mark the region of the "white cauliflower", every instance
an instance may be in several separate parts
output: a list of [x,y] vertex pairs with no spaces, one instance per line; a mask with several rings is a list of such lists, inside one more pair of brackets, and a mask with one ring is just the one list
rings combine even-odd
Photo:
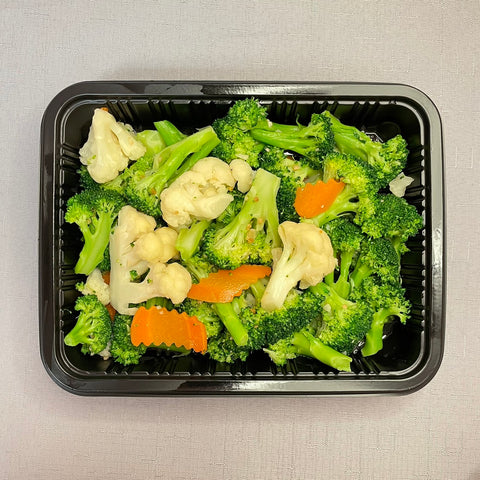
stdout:
[[160,196],[163,218],[170,227],[177,229],[189,226],[195,220],[212,220],[218,217],[227,207],[234,197],[229,193],[235,185],[235,179],[228,164],[215,157],[207,157],[197,162],[192,168],[180,176],[167,188],[163,190]]
[[153,232],[146,233],[144,234],[136,240],[133,249],[133,253],[140,259],[151,263],[160,262],[165,263],[176,256],[178,252],[175,246],[178,234],[174,229],[167,227],[156,228]]
[[232,174],[234,178],[237,182],[237,188],[240,192],[245,193],[249,190],[252,184],[254,176],[254,172],[250,165],[246,161],[239,159],[234,159],[229,164]]
[[105,183],[117,177],[119,173],[128,166],[129,159],[136,160],[145,154],[146,149],[144,145],[136,139],[135,134],[130,126],[124,124],[116,121],[114,117],[106,110],[99,108],[95,109],[87,141],[80,150],[80,159],[81,163],[87,166],[87,169],[93,179],[98,183]]
[[[178,253],[172,246],[174,235],[162,228],[155,230],[156,224],[153,218],[136,210],[130,206],[125,206],[119,212],[117,225],[110,237],[110,254],[111,260],[110,283],[110,302],[118,313],[132,315],[136,312],[137,308],[128,305],[142,303],[150,298],[159,297],[169,298],[173,303],[181,303],[186,297],[192,283],[191,276],[185,268],[177,263],[165,263]],[[146,273],[145,279],[141,282],[132,282],[132,271],[141,276]],[[165,240],[165,244],[161,244],[156,254],[155,249],[158,239]]]
[[286,221],[279,225],[279,234],[284,246],[280,255],[276,252],[271,276],[268,283],[261,301],[261,305],[265,310],[270,311],[281,308],[290,290],[297,287],[304,289],[317,284],[322,281],[325,276],[333,271],[337,264],[329,236],[321,229],[312,224]]
[[414,180],[412,177],[407,176],[402,172],[389,183],[389,188],[392,193],[393,194],[398,197],[402,197],[405,195],[406,189]]
[[110,288],[108,284],[103,279],[101,271],[97,268],[92,271],[92,272],[87,278],[85,282],[81,285],[80,292],[84,295],[95,295],[98,299],[103,305],[107,305],[110,301]]

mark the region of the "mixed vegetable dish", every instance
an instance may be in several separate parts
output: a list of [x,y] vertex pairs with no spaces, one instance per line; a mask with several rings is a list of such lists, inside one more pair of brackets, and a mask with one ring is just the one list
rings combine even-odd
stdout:
[[403,196],[412,179],[404,174],[408,153],[407,142],[399,135],[381,143],[356,127],[344,124],[327,110],[313,114],[305,124],[278,124],[268,118],[268,109],[253,97],[234,102],[225,116],[190,134],[164,119],[154,122],[151,129],[135,132],[132,127],[117,120],[105,107],[95,109],[87,140],[80,150],[80,191],[67,200],[65,221],[78,227],[83,242],[74,271],[83,277],[77,285],[76,323],[64,337],[65,345],[126,365],[137,365],[148,350],[155,349],[186,355],[195,352],[225,363],[245,360],[253,352],[262,351],[278,366],[301,355],[312,358],[339,371],[350,371],[353,353],[369,357],[382,350],[385,323],[396,322],[407,323],[411,308],[400,275],[401,256],[408,250],[407,240],[423,229],[423,218]]

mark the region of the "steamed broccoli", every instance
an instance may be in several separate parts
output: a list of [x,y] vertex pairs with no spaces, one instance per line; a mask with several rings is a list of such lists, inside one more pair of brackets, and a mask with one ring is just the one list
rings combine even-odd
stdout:
[[298,188],[304,187],[306,179],[314,177],[318,175],[319,171],[311,168],[302,158],[298,159],[294,158],[292,154],[280,148],[274,147],[268,147],[264,149],[259,158],[260,167],[266,170],[281,178],[281,181],[277,196],[277,205],[280,222],[287,221],[293,221],[298,222],[300,217],[295,210],[294,204]]
[[322,299],[308,290],[303,292],[295,289],[290,291],[281,308],[269,312],[257,305],[251,308],[244,308],[240,315],[242,321],[249,335],[249,344],[254,351],[260,349],[266,345],[271,345],[284,338],[290,337],[295,332],[297,332],[305,328],[318,317],[321,311]]
[[276,196],[280,182],[280,178],[262,169],[258,169],[252,185],[245,197],[243,205],[239,213],[225,226],[220,226],[215,225],[206,230],[202,247],[208,260],[220,268],[233,269],[243,264],[270,264],[272,260],[272,249],[281,245],[278,233],[278,214],[276,204]]
[[75,272],[78,273],[88,275],[101,263],[104,258],[105,251],[108,244],[111,230],[119,211],[125,204],[123,197],[115,192],[106,190],[99,188],[90,188],[70,198],[67,203],[67,209],[65,215],[66,222],[71,223],[76,223],[83,235],[84,244],[75,267]]
[[334,139],[329,118],[322,114],[312,114],[311,119],[307,126],[297,125],[286,125],[275,123],[265,119],[257,123],[257,125],[249,131],[250,135],[256,140],[268,145],[278,147],[285,150],[295,152],[305,157],[305,161],[314,169],[322,168],[324,156],[333,151],[334,145]]
[[307,328],[297,332],[287,338],[282,339],[264,349],[274,364],[282,366],[289,360],[296,358],[298,356],[304,356],[313,358],[340,371],[350,371],[351,358],[337,351],[323,343],[312,333],[312,328]]
[[81,349],[82,353],[91,355],[98,354],[105,357],[109,357],[110,355],[108,350],[112,334],[112,328],[110,316],[108,310],[98,299],[95,295],[85,295],[77,298],[74,308],[79,312],[78,318],[76,323],[72,330],[65,336],[64,343],[69,346],[82,345]]
[[340,296],[334,288],[330,287],[323,282],[313,287],[309,287],[311,291],[323,297],[322,321],[315,335],[321,342],[337,351],[346,355],[350,355],[358,346],[363,339],[370,328],[373,314],[372,307],[365,302],[360,301],[356,302]]
[[398,281],[399,276],[400,264],[399,256],[390,240],[383,238],[374,239],[368,237],[362,242],[358,257],[353,271],[350,276],[351,289],[359,288],[364,281],[369,277],[374,274],[383,280],[393,282]]
[[384,187],[400,173],[404,168],[407,161],[408,153],[406,141],[399,135],[383,143],[372,140],[367,134],[352,126],[345,125],[329,112],[327,110],[323,115],[330,120],[336,146],[340,152],[353,155],[366,162],[374,168],[376,176],[378,177],[380,186]]
[[375,354],[383,348],[383,326],[394,318],[398,318],[401,323],[405,324],[410,315],[411,305],[410,301],[405,297],[405,289],[401,287],[400,282],[382,282],[375,278],[371,277],[365,280],[360,291],[356,293],[355,297],[369,303],[374,311],[371,327],[366,334],[365,343],[361,353],[365,356],[370,356]]
[[405,243],[408,238],[415,235],[423,227],[423,219],[414,206],[410,204],[403,198],[390,194],[379,194],[374,197],[369,211],[360,211],[356,222],[360,224],[363,231],[374,238],[384,237],[390,239],[400,255],[407,250]]
[[326,184],[330,179],[343,182],[345,186],[335,199],[329,208],[312,219],[310,221],[316,225],[321,226],[338,217],[349,214],[355,214],[361,209],[364,213],[369,212],[372,199],[378,190],[378,183],[372,167],[353,156],[337,153],[333,153],[326,156],[324,160],[324,167],[323,180]]
[[337,256],[339,267],[339,273],[335,279],[333,272],[325,277],[325,283],[335,288],[338,294],[343,297],[348,298],[350,291],[350,272],[365,237],[360,228],[351,222],[347,218],[341,217],[331,221],[325,225],[325,232],[329,235],[336,258]]
[[235,159],[241,159],[245,161],[255,168],[259,166],[258,159],[258,155],[264,147],[262,143],[257,141],[247,132],[257,124],[261,120],[266,118],[266,110],[256,99],[244,99],[236,102],[231,106],[225,117],[215,120],[212,125],[220,140],[220,142],[213,151],[213,155],[220,158],[228,163]]
[[130,333],[130,329],[133,317],[128,315],[115,314],[112,330],[112,337],[111,352],[112,356],[115,361],[124,365],[138,364],[141,357],[146,352],[147,347],[142,344],[138,346],[134,346],[131,341]]
[[178,311],[185,312],[190,316],[195,316],[199,321],[205,325],[207,336],[209,338],[217,336],[223,330],[223,324],[216,312],[213,305],[209,303],[187,298],[184,302],[177,307]]
[[174,124],[167,120],[153,122],[156,130],[162,139],[166,146],[172,145],[182,140],[187,136],[178,129]]

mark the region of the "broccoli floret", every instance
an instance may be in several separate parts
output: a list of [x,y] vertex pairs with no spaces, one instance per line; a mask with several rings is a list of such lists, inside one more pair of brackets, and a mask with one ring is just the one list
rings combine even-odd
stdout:
[[282,307],[271,312],[268,312],[259,306],[255,306],[252,308],[244,308],[240,314],[242,322],[247,330],[249,337],[249,344],[253,350],[260,349],[266,345],[273,344],[282,339],[289,337],[295,332],[297,332],[305,328],[318,317],[321,311],[322,299],[309,291],[300,291],[295,289],[290,291]]
[[312,219],[310,221],[316,225],[321,226],[338,217],[349,214],[356,214],[360,209],[364,212],[369,212],[371,208],[372,199],[378,190],[379,186],[372,167],[353,156],[337,153],[326,155],[324,162],[324,169],[323,180],[325,183],[332,179],[343,182],[345,186],[335,199],[329,208]]
[[343,124],[329,112],[324,112],[324,115],[330,119],[336,146],[340,152],[353,155],[370,164],[374,169],[379,180],[381,188],[385,186],[399,174],[405,167],[408,155],[408,151],[406,142],[402,136],[398,135],[384,143],[375,141],[365,133],[352,126],[348,126]]
[[374,197],[370,211],[360,211],[356,221],[365,233],[375,238],[385,237],[391,240],[396,249],[399,254],[404,253],[407,249],[405,243],[408,238],[417,234],[423,225],[423,219],[414,206],[408,203],[404,198],[398,197],[392,194],[380,194]]
[[341,371],[350,371],[351,358],[343,354],[324,344],[312,334],[311,328],[307,328],[303,330],[295,333],[291,337],[280,340],[274,344],[264,349],[274,363],[281,366],[285,364],[288,360],[296,358],[298,356],[305,356],[314,358],[327,365]]
[[108,349],[112,334],[112,328],[110,316],[108,310],[98,299],[95,295],[85,295],[77,298],[74,308],[79,312],[78,318],[76,324],[70,332],[64,337],[64,343],[69,346],[82,345],[81,349],[82,353],[91,355],[103,353]]
[[364,356],[370,356],[375,354],[383,348],[383,326],[394,318],[398,318],[401,323],[405,324],[410,315],[411,305],[410,301],[405,297],[405,289],[401,287],[400,282],[382,282],[377,278],[371,277],[365,280],[361,288],[355,293],[355,297],[365,301],[369,303],[374,311],[371,327],[366,334],[365,344],[361,351]]
[[313,168],[307,163],[303,157],[296,159],[291,153],[276,147],[267,147],[262,152],[259,158],[260,163],[260,167],[282,178],[285,177],[289,177],[294,179],[303,183],[306,179],[317,174],[318,170]]
[[243,131],[247,131],[255,127],[258,123],[260,121],[266,118],[267,114],[266,108],[262,106],[258,100],[253,98],[248,98],[246,99],[236,101],[230,108],[227,114],[227,118],[238,128]]
[[272,249],[281,245],[278,233],[278,213],[276,205],[276,197],[280,182],[280,178],[260,168],[256,173],[252,186],[246,196],[241,210],[227,225],[219,227],[215,225],[205,231],[203,249],[208,260],[220,268],[233,269],[243,264],[272,264]]
[[276,147],[268,147],[264,149],[259,158],[260,166],[266,170],[281,178],[280,186],[277,195],[277,205],[280,222],[287,221],[291,221],[298,222],[300,218],[295,209],[294,204],[298,188],[304,187],[306,178],[311,178],[318,174],[318,171],[313,169],[301,159],[295,159],[292,154]]
[[195,316],[199,321],[205,325],[207,336],[209,338],[217,336],[223,330],[223,324],[212,305],[206,302],[190,299],[187,298],[183,303],[177,306],[178,311],[187,313],[190,316]]
[[206,220],[197,220],[190,226],[179,230],[175,246],[177,250],[178,250],[183,261],[187,261],[197,253],[205,231],[210,225],[212,221]]
[[240,211],[243,205],[245,199],[245,195],[237,190],[234,190],[229,194],[233,196],[233,200],[222,213],[220,216],[215,219],[216,224],[226,225],[231,222],[234,218]]
[[255,140],[246,132],[252,128],[260,121],[266,118],[266,109],[255,99],[244,99],[236,102],[231,106],[225,117],[215,120],[212,125],[220,140],[220,142],[213,151],[212,154],[228,163],[235,159],[241,159],[245,161],[255,168],[259,167],[258,155],[264,147],[262,143]]
[[297,125],[286,125],[272,122],[266,119],[261,121],[253,128],[249,132],[254,139],[268,145],[278,147],[285,150],[295,152],[305,157],[305,161],[314,169],[320,169],[323,164],[323,158],[329,153],[333,151],[334,141],[330,119],[322,114],[313,114],[309,123],[307,126]]
[[347,298],[350,292],[350,273],[352,265],[360,249],[362,242],[365,237],[360,228],[347,219],[342,217],[333,220],[325,225],[325,231],[329,236],[336,256],[338,260],[339,270],[337,278],[335,278],[333,273],[326,276],[325,281],[329,286],[334,287],[340,296]]
[[134,346],[131,341],[130,330],[133,317],[128,315],[124,315],[116,314],[114,320],[112,329],[113,333],[112,337],[111,352],[112,356],[115,361],[124,365],[129,365],[138,364],[142,355],[146,353],[147,347],[141,343],[139,346]]
[[398,281],[400,268],[400,260],[396,250],[390,240],[383,238],[376,239],[367,237],[362,243],[358,257],[353,271],[350,276],[351,289],[359,288],[365,280],[372,275],[376,275],[384,281],[389,281],[393,282]]
[[322,314],[322,321],[315,336],[323,343],[337,351],[346,355],[350,355],[358,346],[363,339],[370,328],[373,314],[372,307],[365,302],[348,300],[337,294],[335,289],[330,287],[323,282],[309,289],[313,292],[320,295],[324,298]]
[[97,188],[101,185],[96,182],[95,182],[88,171],[87,167],[83,164],[77,171],[77,172],[79,176],[79,183],[82,189],[83,190]]
[[65,218],[66,222],[77,224],[83,236],[84,244],[75,267],[75,272],[81,274],[89,275],[103,259],[105,250],[108,244],[111,230],[119,211],[125,204],[123,197],[117,193],[99,188],[92,188],[75,195],[68,200]]
[[207,127],[167,147],[154,157],[152,168],[148,170],[139,169],[131,172],[127,179],[124,191],[130,205],[142,212],[158,218],[161,217],[160,202],[160,193],[166,186],[171,178],[185,161],[191,155],[198,151],[208,142],[217,137],[214,131],[211,127]]
[[238,346],[233,339],[230,333],[225,329],[220,335],[210,338],[208,341],[207,351],[211,359],[223,363],[232,363],[238,360],[245,361],[252,350],[247,346]]
[[240,129],[227,118],[221,119],[217,119],[212,125],[221,142],[213,150],[212,155],[217,157],[228,163],[235,159],[240,159],[246,161],[252,168],[259,168],[259,162],[258,155],[264,149],[264,144],[257,141],[247,133]]

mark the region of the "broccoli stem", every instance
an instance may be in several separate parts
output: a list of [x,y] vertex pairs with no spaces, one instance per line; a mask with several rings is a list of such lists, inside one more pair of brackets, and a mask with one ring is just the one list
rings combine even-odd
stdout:
[[79,257],[74,269],[75,273],[89,275],[103,259],[105,250],[109,244],[110,232],[112,221],[111,215],[100,213],[94,227],[95,231],[92,235],[91,225],[78,224],[84,238],[84,245],[79,255]]
[[338,278],[334,285],[337,292],[341,297],[347,298],[349,294],[350,290],[350,283],[349,279],[350,273],[350,267],[353,261],[354,252],[347,251],[342,253],[340,257],[340,273]]
[[373,317],[372,323],[370,328],[366,335],[365,345],[362,349],[363,356],[370,356],[375,354],[380,351],[383,347],[383,328],[389,317],[393,313],[388,309],[382,309],[375,313]]
[[259,305],[265,291],[266,287],[265,283],[261,280],[258,281],[254,283],[255,284],[250,285],[250,289],[256,300]]
[[207,220],[195,221],[189,228],[184,228],[179,231],[175,247],[180,253],[182,260],[187,261],[196,253],[205,231],[210,226],[211,222]]
[[159,195],[168,182],[189,155],[196,152],[208,142],[217,138],[215,131],[211,127],[207,127],[176,143],[167,147],[155,157],[154,166],[159,169],[154,173],[148,176],[138,182],[138,188],[142,189],[153,190],[156,195]]
[[375,354],[383,348],[383,329],[385,324],[389,321],[391,316],[397,316],[401,318],[405,316],[405,311],[400,308],[392,306],[383,308],[376,312],[373,316],[372,323],[370,328],[366,335],[366,339],[364,347],[362,349],[363,356],[370,356]]
[[207,157],[212,151],[220,142],[219,137],[215,137],[205,143],[198,151],[194,153],[187,159],[185,161],[177,171],[170,179],[168,182],[168,185],[172,183],[179,177],[184,173],[188,171],[200,160]]
[[351,358],[343,354],[324,344],[310,333],[304,331],[295,333],[292,339],[292,344],[298,349],[298,353],[301,355],[312,357],[329,366],[342,371],[350,371]]
[[179,131],[172,123],[167,120],[159,121],[153,123],[156,129],[161,136],[167,146],[172,145],[180,141],[186,137],[186,135]]
[[[253,138],[258,141],[269,145],[281,148],[285,150],[291,150],[303,155],[307,153],[309,149],[313,147],[314,141],[310,138],[297,138],[288,136],[290,133],[289,131],[285,132],[284,129],[279,131],[254,128],[250,132]],[[298,133],[299,129],[292,131],[293,134]]]
[[248,341],[248,333],[235,311],[232,303],[215,303],[214,306],[216,312],[220,318],[222,322],[231,335],[233,339],[238,346],[245,346]]
[[328,210],[318,215],[311,220],[316,226],[320,227],[340,216],[349,213],[355,213],[358,208],[358,202],[352,202],[352,194],[351,190],[347,184],[339,195],[338,195],[333,203]]
[[358,288],[364,280],[370,276],[373,272],[373,268],[369,266],[364,263],[360,259],[357,263],[350,277],[351,283],[352,288]]

